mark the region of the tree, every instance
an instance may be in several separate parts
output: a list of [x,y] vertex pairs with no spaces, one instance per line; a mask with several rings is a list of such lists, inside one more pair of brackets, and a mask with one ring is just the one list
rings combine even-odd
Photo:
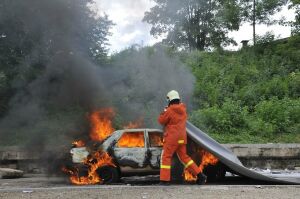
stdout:
[[242,13],[241,15],[242,21],[251,23],[253,28],[253,40],[254,46],[256,43],[256,32],[255,27],[256,29],[256,24],[264,24],[271,25],[277,22],[278,21],[272,20],[271,16],[282,9],[282,6],[286,4],[287,0],[240,0],[239,3]]
[[299,34],[300,32],[300,0],[291,0],[291,5],[288,7],[291,8],[295,9],[296,14],[295,19],[294,23],[293,21],[292,24],[292,34]]
[[169,45],[180,48],[187,48],[191,50],[195,49],[200,50],[204,50],[210,47],[219,47],[222,45],[227,45],[235,42],[227,36],[228,31],[233,30],[238,30],[240,22],[239,15],[240,11],[236,1],[232,0],[185,0],[154,0],[157,4],[148,12],[146,12],[143,20],[152,25],[151,31],[150,33],[154,36],[160,36],[166,34],[166,38],[163,42]]

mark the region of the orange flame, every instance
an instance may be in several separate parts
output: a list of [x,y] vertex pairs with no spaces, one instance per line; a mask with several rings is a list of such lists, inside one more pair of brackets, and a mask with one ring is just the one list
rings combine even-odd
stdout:
[[128,129],[139,128],[142,126],[143,126],[143,119],[142,118],[138,119],[138,120],[134,122],[130,122],[124,126],[123,127],[124,129]]
[[112,120],[115,115],[113,108],[106,108],[94,112],[89,116],[91,124],[91,128],[90,137],[93,141],[102,141],[114,132],[115,130],[112,126]]
[[112,162],[112,158],[106,153],[105,153],[98,151],[94,153],[92,157],[88,158],[84,161],[84,164],[89,166],[88,172],[88,176],[79,176],[79,172],[77,168],[75,168],[75,171],[68,169],[64,167],[63,166],[62,171],[70,175],[69,180],[70,178],[71,183],[78,185],[85,185],[90,184],[88,185],[102,183],[102,181],[97,172],[97,169],[102,167],[105,166],[111,166],[116,167],[114,163]]
[[195,176],[190,172],[186,169],[185,168],[184,172],[183,176],[184,174],[184,180],[188,182],[195,182],[197,180],[197,176]]
[[[83,164],[88,165],[88,176],[79,176],[79,169],[77,168],[68,169],[65,167],[62,168],[62,171],[70,175],[69,180],[74,184],[78,185],[97,184],[102,182],[102,181],[97,172],[98,168],[106,165],[116,167],[108,153],[98,151],[93,153],[89,157],[84,160]],[[115,130],[113,127],[112,121],[115,115],[115,112],[113,108],[105,108],[93,112],[89,115],[90,127],[90,131],[89,135],[92,141],[102,141],[112,134]],[[119,142],[120,147],[145,147],[144,134],[140,135],[138,134],[131,134],[135,136],[130,136],[125,134]],[[142,127],[143,120],[141,119],[136,122],[131,122],[123,127],[127,129]],[[81,140],[71,143],[77,147],[82,147],[86,144]]]
[[[202,157],[202,160],[200,165],[199,166],[200,172],[203,172],[203,170],[206,166],[210,165],[214,165],[218,163],[219,160],[213,155],[210,153],[204,150],[200,150],[199,152]],[[185,181],[192,182],[197,180],[197,176],[195,176],[186,169],[184,171],[184,177]]]
[[[142,132],[137,132],[133,134],[131,133],[125,133],[118,142],[118,147],[144,147],[145,145],[144,137],[144,133]],[[140,128],[143,124],[143,119],[141,118],[134,122],[130,122],[122,127],[125,129],[127,129]]]
[[202,172],[204,168],[208,165],[213,165],[217,164],[219,160],[213,155],[212,154],[208,152],[203,150],[202,153],[202,161],[199,167],[200,171]]
[[119,139],[118,143],[118,147],[144,147],[145,145],[144,136],[144,132],[139,132],[135,133],[124,133],[120,139]]
[[76,147],[84,147],[85,146],[85,142],[82,140],[77,140],[79,141],[75,141],[71,144],[74,145]]

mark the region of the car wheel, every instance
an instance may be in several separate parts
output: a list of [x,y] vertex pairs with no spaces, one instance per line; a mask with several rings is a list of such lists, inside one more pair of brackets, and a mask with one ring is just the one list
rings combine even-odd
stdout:
[[216,164],[218,165],[208,165],[204,170],[204,174],[208,176],[207,177],[208,182],[214,182],[223,180],[225,176],[226,172],[224,165],[221,163]]
[[100,178],[103,180],[104,184],[106,184],[115,183],[119,181],[119,173],[117,169],[117,168],[110,166],[104,166],[102,167],[97,169],[97,172]]

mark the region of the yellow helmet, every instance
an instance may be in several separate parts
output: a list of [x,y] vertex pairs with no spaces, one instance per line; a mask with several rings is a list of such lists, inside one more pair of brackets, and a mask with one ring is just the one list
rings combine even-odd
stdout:
[[170,102],[171,101],[175,99],[180,99],[179,93],[175,90],[171,90],[169,93],[168,91],[167,98]]

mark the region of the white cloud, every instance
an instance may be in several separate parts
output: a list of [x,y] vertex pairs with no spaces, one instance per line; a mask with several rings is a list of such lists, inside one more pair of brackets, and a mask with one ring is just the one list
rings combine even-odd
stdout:
[[121,39],[124,43],[128,43],[133,41],[137,36],[142,34],[140,30],[135,30],[134,32],[125,34],[121,37]]
[[119,51],[131,45],[136,44],[147,45],[151,45],[158,41],[158,40],[151,37],[150,32],[151,27],[149,24],[142,22],[144,12],[150,9],[154,5],[153,1],[149,0],[96,0],[97,5],[99,12],[106,13],[109,17],[115,24],[111,31],[113,35],[109,38],[110,46],[110,51],[113,52]]

